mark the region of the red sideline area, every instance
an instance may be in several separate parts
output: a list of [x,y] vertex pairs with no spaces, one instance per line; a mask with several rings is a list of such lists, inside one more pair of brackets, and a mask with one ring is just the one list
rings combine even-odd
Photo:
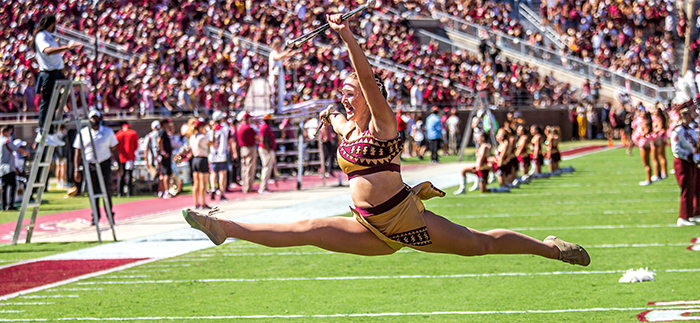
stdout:
[[[119,223],[127,220],[132,220],[146,216],[185,208],[194,206],[191,194],[177,196],[169,199],[153,198],[139,201],[117,204],[113,207],[115,222]],[[92,211],[88,208],[42,216],[37,218],[34,232],[58,232],[74,230],[78,227],[84,228],[90,224]],[[268,188],[271,192],[296,190],[297,177],[289,177],[284,181],[280,180],[275,184],[269,184]],[[0,243],[8,243],[12,241],[16,222],[0,224]],[[258,196],[257,185],[253,185],[253,193],[243,194],[240,188],[225,194],[228,200],[239,200]],[[302,177],[302,187],[306,188],[322,186],[323,182],[319,175],[310,175]],[[26,234],[26,227],[31,222],[29,213],[23,221],[24,228],[20,235],[20,241],[24,241]],[[338,184],[338,178],[328,177],[325,184],[332,187]],[[102,216],[99,227],[104,228],[109,227],[106,217]],[[206,203],[213,206],[219,203],[218,196],[214,202],[207,197]],[[343,181],[346,185],[348,178],[344,177]],[[118,201],[118,198],[113,198],[113,201]],[[101,209],[101,215],[105,210]]]
[[0,296],[5,295],[32,288],[69,279],[79,276],[104,270],[145,259],[91,259],[89,260],[70,260],[40,261],[21,264],[0,269]]

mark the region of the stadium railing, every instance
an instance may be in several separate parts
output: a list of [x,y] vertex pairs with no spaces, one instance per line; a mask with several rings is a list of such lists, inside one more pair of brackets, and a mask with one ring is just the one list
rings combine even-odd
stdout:
[[[82,44],[84,48],[88,49],[94,52],[95,48],[95,38],[82,32],[63,26],[57,25],[55,33],[54,33],[56,37],[69,41],[77,42]],[[100,40],[98,43],[98,48],[99,52],[117,58],[127,60],[134,56],[139,57],[142,55],[141,54],[132,52],[127,50],[121,45],[114,44],[110,42]]]
[[542,18],[538,14],[525,4],[521,3],[519,7],[519,12],[520,16],[528,20],[531,24],[533,26],[538,29],[540,33],[550,41],[554,45],[561,49],[565,48],[566,46],[561,40],[558,35],[551,26],[544,25],[542,22]]
[[674,98],[675,92],[674,87],[661,87],[629,75],[617,72],[594,64],[588,63],[571,56],[558,54],[558,53],[536,45],[528,44],[525,40],[514,38],[502,33],[493,31],[450,15],[437,11],[433,13],[433,18],[440,20],[448,30],[464,35],[473,40],[489,39],[495,43],[499,49],[514,52],[520,56],[530,57],[539,64],[543,64],[561,71],[578,74],[581,76],[592,80],[599,75],[601,83],[618,88],[628,88],[632,95],[641,97],[652,102],[658,100],[662,102],[667,102]]

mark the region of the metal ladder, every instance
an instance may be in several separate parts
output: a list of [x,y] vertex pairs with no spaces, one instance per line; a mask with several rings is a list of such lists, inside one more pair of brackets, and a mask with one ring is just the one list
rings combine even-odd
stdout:
[[[98,163],[95,166],[101,193],[95,194],[88,162],[85,156],[85,143],[81,134],[82,127],[89,125],[88,108],[85,93],[85,83],[81,81],[59,80],[55,84],[53,94],[51,98],[44,129],[40,129],[42,135],[34,158],[14,233],[12,244],[16,246],[23,226],[22,223],[27,211],[31,208],[32,214],[30,223],[27,227],[26,243],[30,243],[45,187],[47,182],[55,147],[46,145],[46,139],[49,134],[50,125],[57,126],[61,124],[74,123],[80,143],[84,173],[83,179],[89,195],[93,218],[99,242],[102,242],[98,219],[99,213],[96,198],[102,198],[114,241],[117,241],[114,225],[113,215],[111,209],[111,204],[108,197],[103,175]],[[62,121],[63,109],[67,103],[70,98],[72,108],[68,119]],[[89,135],[93,153],[94,160],[97,160],[92,131],[87,131]],[[36,198],[31,204],[30,201],[34,188],[37,188]],[[77,106],[76,91],[77,89],[81,105]],[[58,119],[55,114],[59,113]]]

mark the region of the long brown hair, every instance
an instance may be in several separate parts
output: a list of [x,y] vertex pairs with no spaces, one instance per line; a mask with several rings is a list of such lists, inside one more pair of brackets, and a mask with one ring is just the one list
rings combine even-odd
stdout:
[[35,42],[37,34],[42,31],[47,30],[47,28],[53,24],[55,24],[57,20],[55,15],[53,14],[47,14],[43,16],[42,17],[38,24],[37,29],[34,34],[33,37],[31,46],[34,50],[36,46]]

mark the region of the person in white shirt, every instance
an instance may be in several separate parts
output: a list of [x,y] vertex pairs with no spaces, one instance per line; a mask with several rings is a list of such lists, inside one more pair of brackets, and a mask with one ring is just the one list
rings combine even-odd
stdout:
[[284,103],[284,98],[286,93],[285,88],[284,65],[284,61],[297,53],[290,49],[284,50],[282,42],[278,37],[272,42],[272,50],[269,56],[269,67],[268,80],[272,93],[277,93],[277,102],[278,108],[282,107]]
[[[55,15],[51,14],[47,14],[40,19],[34,39],[34,45],[36,53],[36,59],[39,66],[40,72],[37,82],[38,86],[37,94],[42,96],[39,106],[39,128],[43,130],[55,84],[57,80],[65,79],[62,71],[64,67],[62,53],[66,51],[80,48],[81,45],[77,43],[72,43],[67,46],[59,46],[52,34],[55,30],[57,21]],[[65,143],[57,138],[53,132],[53,127],[51,126],[49,133],[53,135],[46,136],[46,143],[51,146],[63,146]],[[36,139],[37,143],[41,141],[41,131]]]
[[15,210],[17,209],[13,206],[17,187],[16,182],[16,176],[17,170],[14,157],[12,152],[18,152],[25,156],[29,156],[29,153],[18,145],[16,145],[12,139],[12,134],[14,130],[14,125],[4,125],[0,134],[0,178],[2,182],[2,190],[0,190],[2,194],[1,203],[2,201],[2,210]]
[[691,126],[693,119],[692,115],[687,106],[684,104],[678,107],[680,116],[680,120],[671,133],[671,149],[674,156],[674,164],[675,176],[680,187],[681,191],[680,197],[679,216],[677,222],[677,226],[683,226],[696,225],[696,222],[690,220],[697,212],[694,202],[697,198],[698,191],[697,187],[698,175],[698,169],[697,165],[700,161],[700,155],[697,150],[698,140],[698,136],[696,131]]
[[457,115],[457,110],[454,108],[451,109],[450,117],[446,120],[446,124],[448,132],[449,154],[456,154],[457,150],[457,140],[459,128],[460,119]]
[[[82,180],[82,174],[79,166],[82,165],[82,152],[83,146],[85,151],[85,158],[89,165],[90,176],[93,189],[95,194],[99,194],[101,191],[96,171],[97,166],[101,168],[107,192],[107,196],[110,206],[113,206],[111,197],[112,195],[112,171],[111,169],[113,159],[118,167],[118,173],[122,171],[121,167],[118,162],[119,158],[117,147],[118,141],[113,130],[101,124],[102,116],[100,112],[96,110],[91,110],[88,115],[90,124],[82,129],[72,145],[75,150],[74,165],[76,165],[74,176],[76,183]],[[98,206],[96,218],[91,221],[94,226],[101,216]],[[99,200],[95,198],[95,205],[99,205]]]

